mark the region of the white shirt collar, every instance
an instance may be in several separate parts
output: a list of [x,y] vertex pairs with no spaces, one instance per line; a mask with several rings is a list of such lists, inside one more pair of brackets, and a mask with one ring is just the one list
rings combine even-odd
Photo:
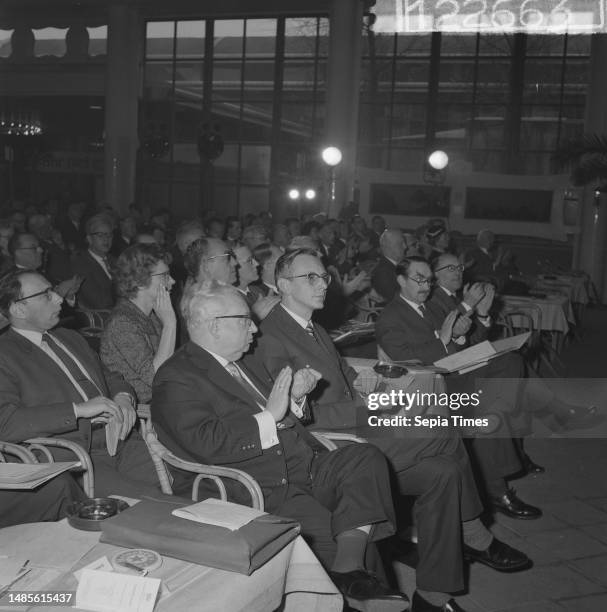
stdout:
[[401,294],[399,294],[401,299],[403,300],[408,304],[421,316],[423,316],[423,314],[421,310],[420,309],[420,304],[417,303],[410,300],[406,298]]
[[452,297],[454,297],[456,294],[445,287],[441,285],[438,285],[446,294]]
[[225,368],[225,367],[228,363],[232,363],[226,359],[210,350],[205,348],[204,350],[205,350],[210,354],[219,362],[221,366]]
[[387,260],[391,262],[394,266],[397,266],[398,264],[399,263],[395,260],[386,256],[384,256]]
[[281,302],[281,307],[304,329],[306,329],[310,320],[307,320],[298,315],[289,309],[282,303]]
[[41,347],[42,341],[42,333],[37,331],[23,329],[12,327],[12,330],[24,337],[38,347]]
[[279,294],[278,290],[276,286],[271,284],[264,281],[262,281],[264,285],[270,289],[275,293],[278,295]]
[[100,256],[89,249],[88,252],[91,256],[92,257],[105,268],[106,266],[105,259]]

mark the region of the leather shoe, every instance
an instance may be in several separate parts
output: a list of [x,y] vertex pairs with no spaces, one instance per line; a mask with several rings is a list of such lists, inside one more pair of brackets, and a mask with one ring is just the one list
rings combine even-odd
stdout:
[[522,463],[523,471],[527,474],[540,474],[546,471],[544,467],[540,465],[535,463],[526,453],[522,457]]
[[348,605],[356,610],[364,611],[374,609],[373,601],[383,601],[382,609],[391,610],[407,610],[409,600],[406,595],[382,584],[375,575],[364,570],[355,570],[350,572],[341,573],[335,572],[329,572],[330,577],[345,598]]
[[491,497],[490,502],[494,510],[512,518],[526,520],[539,519],[542,515],[541,509],[526,503],[518,498],[514,489],[510,488],[500,497]]
[[415,591],[412,598],[411,608],[410,612],[466,612],[461,606],[460,607],[454,599],[450,599],[447,603],[442,606],[437,606],[433,605],[421,597],[417,591]]
[[464,558],[469,561],[477,561],[498,571],[505,572],[511,572],[520,571],[531,567],[532,563],[530,559],[523,553],[513,548],[494,537],[489,547],[485,550],[480,551],[472,548],[464,544],[463,550]]

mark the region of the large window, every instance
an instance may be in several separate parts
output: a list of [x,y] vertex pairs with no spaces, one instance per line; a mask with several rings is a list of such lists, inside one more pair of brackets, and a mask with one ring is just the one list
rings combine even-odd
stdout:
[[[144,103],[141,115],[140,136],[144,146],[139,175],[142,197],[151,207],[170,206],[178,214],[190,214],[194,209],[213,210],[220,214],[242,214],[267,210],[269,203],[284,198],[282,186],[295,183],[299,173],[307,173],[307,154],[312,144],[320,138],[324,108],[328,24],[325,18],[284,18],[147,22],[146,41]],[[223,140],[223,153],[212,162],[199,153],[200,140],[210,136]]]
[[423,162],[424,153],[435,148],[445,149],[452,159],[470,162],[477,171],[531,174],[543,174],[552,172],[551,154],[562,141],[582,132],[588,66],[590,38],[578,36],[473,35],[459,36],[436,33],[432,35],[376,34],[367,28],[363,33],[365,42],[362,67],[359,162],[363,165],[403,171],[418,169]]

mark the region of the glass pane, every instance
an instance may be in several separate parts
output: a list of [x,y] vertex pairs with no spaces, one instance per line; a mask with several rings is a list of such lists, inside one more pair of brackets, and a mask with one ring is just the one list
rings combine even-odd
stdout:
[[270,142],[272,133],[272,115],[273,107],[272,102],[259,102],[249,103],[245,102],[242,107],[242,120],[240,123],[240,140],[244,142]]
[[468,86],[467,92],[471,98],[472,92],[472,85],[474,78],[474,62],[469,60],[447,60],[441,59],[439,83],[439,88],[443,89],[451,84],[457,84],[460,88]]
[[329,30],[330,30],[328,18],[319,18],[319,37],[318,52],[319,56],[325,57],[328,56],[329,36]]
[[430,34],[422,35],[409,35],[399,34],[397,41],[397,55],[415,56],[419,55],[426,56],[430,56],[431,44],[432,38]]
[[287,18],[285,21],[285,58],[291,55],[304,56],[314,56],[316,51],[316,41],[318,25],[318,18]]
[[235,182],[238,180],[239,154],[239,145],[232,143],[226,143],[224,147],[224,153],[214,162],[215,174],[215,180],[222,182]]
[[416,104],[400,104],[394,107],[392,118],[392,130],[391,139],[394,144],[404,145],[411,143],[421,143],[425,138],[426,117],[427,111],[425,105]]
[[241,174],[240,178],[241,182],[257,184],[268,184],[270,177],[270,165],[271,147],[268,145],[260,145],[256,146],[250,145],[243,145],[241,149]]
[[565,91],[572,90],[579,90],[579,86],[582,86],[582,93],[584,93],[589,80],[589,62],[588,58],[580,59],[568,57],[565,69]]
[[291,141],[295,138],[302,141],[307,141],[310,139],[313,127],[313,121],[314,105],[311,103],[303,103],[295,104],[292,103],[288,104],[283,104],[281,122],[281,140],[286,138]]
[[407,171],[414,171],[422,167],[423,162],[425,155],[424,149],[420,148],[395,148],[390,151],[390,159],[388,169],[392,170]]
[[445,104],[438,107],[436,130],[435,136],[456,143],[466,143],[468,139],[472,107],[468,106],[458,106],[451,104]]
[[263,57],[274,58],[275,48],[277,21],[276,19],[248,19],[246,22],[246,52],[247,56]]
[[242,64],[240,60],[227,61],[215,62],[213,68],[213,98],[218,100],[229,99],[240,99],[240,95],[242,76]]
[[202,120],[202,102],[200,94],[190,94],[190,92],[182,92],[177,89],[176,92],[174,139],[179,142],[190,142],[196,139]]
[[473,35],[463,35],[459,36],[455,35],[444,35],[441,39],[441,56],[458,55],[470,55],[474,56],[476,53],[477,36]]
[[243,49],[242,45],[242,41],[244,30],[244,20],[215,20],[214,25],[214,57],[217,59],[235,57],[241,57]]
[[147,22],[146,27],[146,59],[165,59],[173,57],[173,43],[175,27],[175,23],[171,21],[169,22]]
[[526,53],[527,56],[538,56],[551,55],[562,56],[564,51],[564,45],[565,35],[556,36],[540,35],[527,36]]
[[472,140],[472,147],[480,149],[500,148],[504,146],[504,126],[506,114],[506,107],[480,107],[476,109],[476,114],[471,122]]
[[219,184],[215,183],[214,188],[212,212],[222,216],[235,215],[239,214],[237,207],[237,187],[234,185]]
[[[363,57],[369,57],[373,51],[376,58],[377,57],[392,57],[394,48],[394,40],[395,34],[374,34],[372,39],[370,34],[364,32],[362,38],[362,53]],[[373,45],[370,44],[373,39]]]
[[529,59],[525,61],[524,80],[524,99],[525,103],[553,103],[557,100],[561,89],[561,81],[562,63],[561,59],[543,59],[533,60]]
[[590,55],[590,45],[591,37],[586,35],[578,35],[576,36],[568,36],[567,43],[567,55]]
[[198,154],[197,145],[193,143],[175,142],[173,149],[173,161],[177,162],[200,165],[200,158]]
[[274,91],[274,61],[260,60],[246,60],[244,68],[244,79],[245,97],[255,94],[261,94],[262,96],[272,98]]
[[5,58],[9,57],[12,52],[11,37],[14,30],[0,30],[0,57]]
[[499,151],[492,151],[484,149],[486,150],[475,151],[471,151],[470,155],[475,171],[494,172],[501,172],[503,167],[503,152]]
[[64,57],[66,51],[66,44],[65,39],[68,29],[66,28],[58,28],[48,27],[50,28],[32,29],[35,38],[34,51],[35,57],[48,56]]
[[528,150],[554,151],[557,145],[557,138],[559,118],[559,111],[558,107],[532,106],[524,106],[522,109],[521,132],[521,149]]
[[314,85],[315,69],[314,60],[308,61],[285,61],[283,72],[283,87],[285,90],[294,89],[308,89],[311,96]]
[[183,21],[177,22],[177,32],[176,53],[178,58],[200,57],[204,55],[205,41],[205,21]]
[[202,77],[203,65],[202,61],[198,62],[192,61],[185,62],[179,61],[175,63],[175,84],[176,96],[187,101],[191,104],[201,107],[202,103],[203,87]]
[[498,56],[507,56],[511,55],[513,48],[513,35],[505,34],[500,34],[496,35],[481,35],[479,43],[479,55]]
[[251,187],[241,187],[240,194],[240,215],[245,215],[250,213],[257,214],[269,209],[269,188]]
[[89,35],[89,48],[88,52],[90,56],[105,55],[107,52],[107,27],[106,25],[93,28],[86,28]]
[[169,97],[172,89],[173,75],[173,67],[172,62],[146,63],[144,74],[145,92],[144,97],[149,100],[165,99]]

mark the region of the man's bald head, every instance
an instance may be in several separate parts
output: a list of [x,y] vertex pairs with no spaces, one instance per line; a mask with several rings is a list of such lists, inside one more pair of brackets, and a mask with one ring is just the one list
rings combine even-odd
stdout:
[[401,230],[391,229],[386,229],[380,237],[380,250],[385,257],[398,262],[402,260],[405,254],[405,244],[402,232]]
[[491,249],[495,241],[495,235],[489,229],[483,229],[478,232],[477,238],[477,242],[478,246],[487,250]]

